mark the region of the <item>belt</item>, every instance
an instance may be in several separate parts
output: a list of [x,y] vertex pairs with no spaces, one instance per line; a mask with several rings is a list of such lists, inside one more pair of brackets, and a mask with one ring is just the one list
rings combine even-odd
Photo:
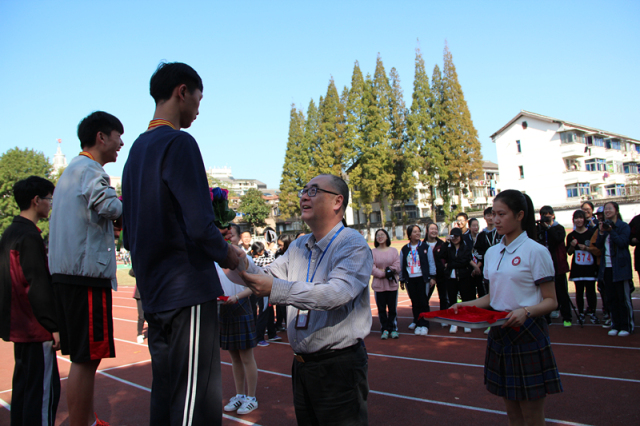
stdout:
[[294,353],[294,358],[298,361],[303,363],[308,362],[315,362],[320,361],[338,356],[346,353],[355,351],[362,346],[364,342],[360,341],[352,346],[340,349],[331,349],[308,354],[300,354]]

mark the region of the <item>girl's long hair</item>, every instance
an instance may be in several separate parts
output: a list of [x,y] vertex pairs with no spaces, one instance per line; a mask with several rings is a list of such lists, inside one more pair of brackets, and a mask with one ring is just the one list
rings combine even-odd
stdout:
[[500,192],[494,199],[494,201],[498,200],[504,203],[513,213],[515,217],[520,211],[524,211],[524,216],[521,222],[521,227],[527,234],[529,238],[537,240],[537,234],[535,220],[535,213],[532,201],[528,195],[516,190],[509,189]]

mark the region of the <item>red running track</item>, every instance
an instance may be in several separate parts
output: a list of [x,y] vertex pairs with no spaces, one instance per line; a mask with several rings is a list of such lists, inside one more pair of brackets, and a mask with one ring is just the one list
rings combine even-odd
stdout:
[[[428,336],[415,336],[408,328],[411,318],[410,303],[405,293],[401,293],[399,303],[399,329],[402,336],[397,340],[381,341],[375,303],[372,296],[374,320],[372,331],[365,341],[369,354],[369,417],[371,425],[396,425],[411,426],[432,423],[446,425],[486,425],[507,424],[502,400],[488,393],[483,386],[483,366],[486,337],[481,330],[453,335],[434,322]],[[640,424],[640,408],[636,405],[640,394],[640,338],[637,333],[626,338],[610,337],[602,326],[587,324],[583,329],[576,325],[567,329],[555,323],[550,328],[552,343],[564,386],[564,393],[547,397],[545,413],[549,424],[573,425],[580,424],[597,425]],[[149,354],[145,344],[136,344],[136,311],[129,287],[114,294],[114,319],[117,358],[102,361],[96,383],[95,408],[100,418],[114,425],[148,425],[149,391],[152,379]],[[223,425],[295,425],[290,378],[292,355],[285,333],[281,333],[284,342],[256,348],[254,352],[260,370],[257,395],[260,408],[247,415],[225,415]],[[0,342],[0,425],[9,425],[9,413],[13,364],[12,343]],[[62,396],[55,425],[69,425],[65,393],[69,364],[66,357],[59,356],[59,366],[62,379]],[[222,351],[223,394],[227,399],[235,393],[228,353]],[[437,298],[434,294],[431,307],[436,306]]]

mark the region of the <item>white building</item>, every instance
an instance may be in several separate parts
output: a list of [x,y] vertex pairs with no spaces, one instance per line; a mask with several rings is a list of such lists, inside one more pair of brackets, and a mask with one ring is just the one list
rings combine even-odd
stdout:
[[60,169],[62,169],[66,168],[68,164],[66,158],[66,156],[62,153],[61,148],[61,139],[57,139],[58,144],[56,154],[54,155],[53,164],[53,174],[57,174]]
[[497,190],[517,189],[527,193],[537,208],[543,205],[559,206],[580,204],[580,200],[617,197],[626,195],[625,186],[630,178],[639,174],[640,150],[640,140],[595,128],[577,124],[523,110],[490,137],[496,145],[500,177]]
[[276,195],[279,191],[272,189],[268,189],[266,184],[256,179],[237,179],[233,177],[231,168],[226,167],[214,168],[216,167],[207,169],[207,175],[223,183],[229,190],[234,192],[239,197],[243,196],[247,193],[249,189],[258,189],[266,195]]

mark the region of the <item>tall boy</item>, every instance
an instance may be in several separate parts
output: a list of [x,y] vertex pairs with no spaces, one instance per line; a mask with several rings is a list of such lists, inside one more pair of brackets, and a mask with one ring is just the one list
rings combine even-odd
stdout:
[[130,250],[148,329],[148,343],[152,361],[153,381],[151,395],[150,425],[220,425],[222,420],[222,408],[217,297],[223,294],[214,261],[226,268],[236,269],[240,248],[227,244],[216,226],[205,169],[198,145],[193,136],[178,129],[190,127],[198,114],[203,87],[201,78],[194,69],[184,63],[162,63],[150,80],[150,92],[156,103],[155,113],[147,131],[139,136],[132,146],[123,174],[124,224],[124,247]]
[[57,325],[51,280],[47,266],[46,250],[37,224],[39,220],[47,218],[51,209],[54,184],[42,177],[32,176],[16,183],[13,188],[14,197],[20,209],[20,215],[15,217],[0,239],[0,336],[3,340],[14,342],[14,353],[15,361],[12,390],[11,425],[54,425],[60,393],[59,372],[55,353],[59,348],[60,339]]
[[122,212],[122,205],[103,166],[107,163],[116,161],[118,152],[123,145],[121,137],[124,131],[122,124],[116,117],[105,112],[97,111],[83,119],[78,126],[78,135],[83,152],[72,160],[61,176],[56,191],[56,200],[51,217],[50,226],[49,266],[54,284],[55,296],[60,323],[61,352],[70,355],[71,363],[67,387],[67,398],[70,426],[87,426],[93,424],[93,401],[95,374],[102,358],[115,357],[112,311],[112,289],[117,289],[114,226],[113,222],[120,219]]

